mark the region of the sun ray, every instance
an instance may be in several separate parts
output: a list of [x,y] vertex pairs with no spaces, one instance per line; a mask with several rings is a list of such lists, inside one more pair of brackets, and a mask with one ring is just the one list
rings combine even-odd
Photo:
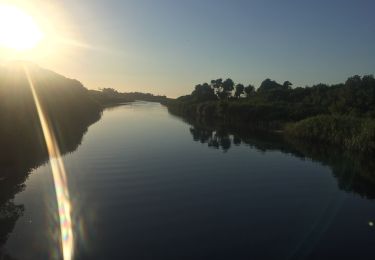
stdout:
[[72,259],[74,251],[74,240],[71,216],[72,212],[66,173],[63,161],[53,130],[50,126],[47,116],[44,112],[40,102],[27,66],[24,66],[25,73],[30,87],[40,121],[50,160],[54,183],[58,207],[58,213],[60,221],[60,227],[62,247],[63,259],[68,260]]

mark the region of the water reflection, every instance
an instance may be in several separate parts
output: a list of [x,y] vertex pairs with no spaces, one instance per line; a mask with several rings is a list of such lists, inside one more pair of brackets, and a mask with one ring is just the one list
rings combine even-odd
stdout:
[[[17,221],[22,215],[25,209],[23,205],[18,205],[13,202],[16,194],[24,190],[26,181],[29,175],[32,170],[47,162],[48,156],[43,142],[27,143],[27,138],[23,139],[22,136],[15,139],[10,139],[9,136],[0,136],[0,155],[1,153],[0,162],[0,259],[12,259],[5,251],[3,247],[14,228]],[[80,145],[84,134],[88,131],[88,126],[100,119],[98,114],[89,120],[85,120],[80,123],[77,123],[67,131],[59,131],[58,141],[61,145],[61,153],[64,154],[72,152]]]
[[313,143],[309,143],[283,138],[281,134],[273,133],[266,133],[242,126],[240,127],[216,123],[214,121],[194,120],[185,118],[184,120],[191,125],[189,129],[194,141],[204,144],[211,148],[220,149],[226,153],[232,146],[245,145],[262,152],[275,151],[280,151],[305,160],[311,160],[330,167],[332,173],[336,179],[340,189],[348,192],[352,192],[368,199],[375,199],[375,164],[372,155],[356,153],[341,150],[334,147]]
[[[320,259],[332,254],[336,260],[361,255],[360,259],[373,259],[373,246],[374,229],[369,227],[369,222],[374,222],[373,205],[371,201],[338,190],[335,178],[329,172],[334,172],[341,189],[373,199],[371,181],[364,180],[363,168],[353,155],[321,146],[315,147],[283,139],[277,135],[269,135],[240,127],[233,127],[207,122],[189,122],[190,126],[172,119],[161,106],[140,103],[113,110],[105,114],[101,122],[93,126],[79,150],[65,158],[66,166],[78,174],[70,174],[74,197],[84,195],[78,199],[85,209],[76,211],[87,228],[81,244],[77,244],[76,259],[290,259]],[[50,206],[34,203],[44,196],[42,177],[35,174],[27,181],[28,189],[14,201],[25,203],[24,216],[18,222],[6,245],[8,252],[22,259],[35,258],[41,259],[52,250],[49,244],[38,250],[32,242],[44,244],[46,236],[34,235],[51,226],[40,213]],[[312,252],[316,257],[295,257]],[[33,219],[33,225],[24,222]]]

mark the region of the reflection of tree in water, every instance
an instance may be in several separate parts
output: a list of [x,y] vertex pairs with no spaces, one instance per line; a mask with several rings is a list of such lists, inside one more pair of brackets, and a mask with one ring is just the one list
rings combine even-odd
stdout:
[[5,203],[0,205],[0,227],[1,225],[0,234],[0,255],[1,259],[10,259],[5,252],[1,252],[3,251],[1,247],[5,244],[7,240],[9,235],[13,230],[17,220],[23,214],[24,210],[24,206],[22,205],[15,205],[13,201],[8,201]]
[[194,140],[203,143],[207,143],[209,147],[212,147],[217,149],[221,148],[223,151],[227,151],[230,149],[232,141],[232,137],[227,133],[225,131],[219,130],[212,130],[201,128],[196,128],[192,127],[191,126],[190,131],[193,136]]
[[[10,150],[0,148],[0,153],[5,155],[0,159],[0,259],[12,259],[4,253],[2,249],[8,237],[12,231],[19,217],[22,216],[24,209],[24,205],[16,205],[13,200],[16,194],[24,190],[25,186],[25,182],[32,170],[46,162],[48,159],[47,153],[45,151],[44,144],[40,144],[32,147],[15,146]],[[60,132],[59,141],[62,145],[62,154],[74,151],[80,144],[89,124],[85,123],[74,130],[70,128],[69,135],[65,132]],[[90,123],[93,123],[100,118],[98,116]],[[0,136],[0,143],[2,138]]]
[[262,132],[242,126],[238,126],[219,124],[212,122],[192,120],[185,118],[184,120],[191,125],[190,130],[194,140],[202,143],[206,143],[210,148],[221,149],[226,152],[234,145],[246,145],[261,152],[274,151],[280,151],[302,159],[308,159],[317,162],[330,168],[338,183],[339,188],[347,192],[352,192],[368,199],[375,199],[375,162],[370,154],[355,154],[351,152],[338,149],[334,147],[319,144],[309,143],[288,139],[279,134],[274,134]]
[[339,188],[347,192],[353,192],[367,199],[375,199],[375,163],[373,159],[373,155],[369,154],[354,153],[346,151],[330,146],[324,146],[315,144],[299,142],[289,140],[289,143],[298,149],[304,157],[309,158],[331,168],[333,174],[337,180]]

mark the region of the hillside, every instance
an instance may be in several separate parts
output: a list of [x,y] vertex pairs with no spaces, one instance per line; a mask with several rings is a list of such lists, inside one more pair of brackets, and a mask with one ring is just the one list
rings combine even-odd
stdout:
[[[18,165],[18,162],[12,162],[12,160],[25,160],[25,154],[29,153],[38,154],[42,152],[44,159],[45,155],[45,148],[42,131],[29,84],[25,75],[24,66],[28,69],[42,106],[55,132],[57,140],[62,151],[74,149],[76,145],[70,145],[79,141],[81,133],[77,137],[77,133],[85,132],[88,126],[100,118],[101,112],[101,108],[99,104],[91,99],[88,94],[88,90],[77,80],[69,79],[51,71],[43,69],[35,65],[28,63],[14,63],[7,66],[0,68],[0,120],[1,124],[0,133],[0,148],[8,152],[0,158],[0,163],[8,163],[11,165]],[[21,154],[19,147],[23,148]]]

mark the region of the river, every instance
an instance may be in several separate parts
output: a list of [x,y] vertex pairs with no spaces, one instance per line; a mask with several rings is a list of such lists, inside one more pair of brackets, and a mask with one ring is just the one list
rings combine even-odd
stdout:
[[[156,103],[137,102],[132,104],[106,109],[101,120],[90,126],[77,150],[63,156],[67,172],[72,204],[76,259],[292,259],[375,259],[375,226],[374,179],[372,169],[363,168],[357,159],[349,160],[344,155],[292,147],[267,138],[237,136],[228,131],[193,125],[169,113],[166,108]],[[14,228],[7,238],[4,249],[7,255],[17,259],[60,259],[57,209],[50,167],[47,163],[33,170],[26,181],[23,190],[15,195],[14,204],[23,207],[23,215],[16,219]]]

